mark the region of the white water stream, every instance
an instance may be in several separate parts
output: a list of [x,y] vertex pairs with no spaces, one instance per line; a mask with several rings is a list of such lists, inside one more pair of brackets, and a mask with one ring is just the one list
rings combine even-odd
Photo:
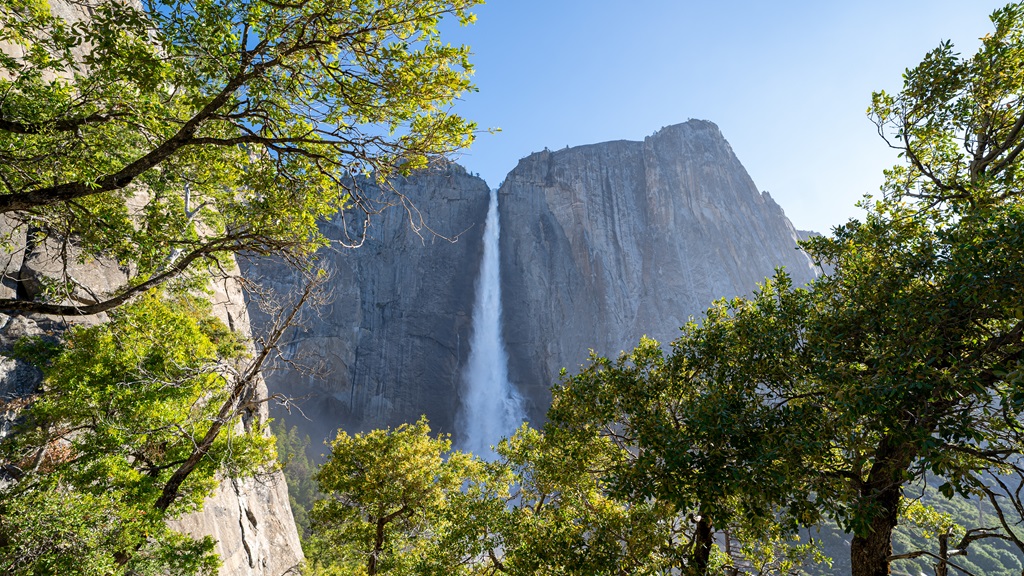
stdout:
[[486,458],[491,452],[490,447],[497,444],[501,438],[511,435],[525,419],[522,399],[508,381],[508,359],[502,335],[500,269],[498,201],[496,190],[491,190],[489,207],[483,237],[483,256],[476,289],[469,357],[463,375],[464,388],[461,411],[457,419],[457,426],[461,434],[461,448]]

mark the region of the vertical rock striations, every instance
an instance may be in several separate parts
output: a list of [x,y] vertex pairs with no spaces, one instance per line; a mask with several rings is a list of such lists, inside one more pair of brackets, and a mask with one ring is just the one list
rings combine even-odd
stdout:
[[693,120],[663,129],[641,142],[621,141],[536,153],[520,161],[500,188],[505,327],[511,377],[530,401],[530,415],[540,419],[547,407],[548,389],[563,366],[571,371],[586,360],[589,348],[608,356],[633,347],[643,334],[668,343],[691,315],[700,315],[714,299],[748,294],[778,266],[785,266],[798,284],[810,280],[815,274],[809,258],[796,248],[798,233],[768,194],[759,192],[714,123]]
[[[511,382],[520,392],[532,421],[542,421],[549,399],[549,389],[563,366],[573,370],[586,360],[589,348],[611,355],[633,347],[644,333],[667,343],[691,315],[700,315],[714,299],[749,294],[779,266],[785,266],[799,284],[815,276],[810,260],[796,248],[797,232],[769,195],[758,191],[714,123],[692,121],[663,129],[643,142],[612,142],[530,155],[511,172],[500,189],[502,315]],[[363,430],[414,421],[425,413],[436,429],[451,431],[461,399],[489,191],[485,183],[455,166],[423,172],[394,184],[397,190],[415,201],[426,222],[443,236],[459,236],[456,243],[412,230],[408,212],[393,208],[374,217],[364,245],[356,249],[334,248],[321,255],[333,277],[327,286],[332,300],[284,345],[289,355],[303,363],[322,366],[319,376],[286,369],[268,374],[270,390],[306,400],[300,404],[309,422],[294,414],[286,421],[304,428],[318,442],[340,428]],[[297,289],[282,267],[266,260],[242,267],[245,276],[285,291]],[[346,238],[343,226],[330,223],[325,230],[332,239]],[[265,321],[250,307],[255,323]]]
[[[412,200],[429,229],[413,230],[420,216],[396,206],[372,217],[364,243],[356,249],[336,244],[320,253],[320,262],[332,276],[327,287],[329,301],[302,328],[289,335],[282,348],[296,363],[320,368],[312,374],[290,369],[267,373],[269,389],[297,399],[308,421],[296,414],[283,416],[287,422],[309,432],[316,446],[340,429],[363,430],[414,421],[425,413],[435,430],[452,431],[461,383],[460,368],[467,358],[476,278],[482,252],[482,237],[490,192],[485,182],[455,165],[436,168],[393,183],[396,191]],[[283,267],[270,260],[256,260],[242,266],[245,276],[282,293],[298,289]],[[323,229],[329,239],[352,242],[342,223],[327,223]],[[268,320],[250,305],[255,324]]]

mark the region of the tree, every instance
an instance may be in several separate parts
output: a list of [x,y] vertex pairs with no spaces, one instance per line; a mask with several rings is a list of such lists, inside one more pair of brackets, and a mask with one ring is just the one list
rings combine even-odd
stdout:
[[511,575],[635,574],[639,575],[670,574],[681,565],[677,545],[684,537],[688,525],[671,506],[661,501],[616,497],[609,488],[608,472],[630,456],[614,443],[597,435],[564,431],[547,426],[541,431],[523,425],[511,438],[502,441],[497,449],[500,463],[508,468],[514,481],[507,513],[494,530],[500,534],[500,572]]
[[888,171],[881,200],[868,206],[868,217],[837,229],[832,237],[813,239],[806,245],[813,257],[833,265],[835,272],[813,283],[814,302],[805,321],[803,345],[811,375],[807,383],[830,423],[830,448],[818,492],[827,508],[853,532],[851,555],[854,576],[875,576],[888,573],[892,530],[896,524],[901,492],[906,483],[930,473],[944,480],[941,492],[969,494],[978,488],[976,477],[1021,449],[1020,367],[1024,356],[1024,331],[1019,296],[1024,290],[1024,208],[1022,204],[1020,152],[1024,147],[1024,75],[1020,73],[1024,47],[1024,6],[1018,3],[993,12],[994,33],[986,36],[974,58],[959,58],[945,42],[907,73],[900,94],[875,93],[870,111],[881,132],[907,162]]
[[758,572],[769,564],[781,574],[798,568],[801,561],[814,556],[813,547],[788,541],[799,526],[812,524],[820,517],[817,508],[803,498],[807,488],[803,459],[817,450],[810,413],[817,409],[792,393],[803,378],[796,352],[801,333],[792,329],[794,319],[802,313],[807,294],[802,290],[792,291],[787,277],[781,273],[751,300],[717,301],[700,324],[689,323],[667,357],[657,342],[644,338],[634,350],[615,361],[593,356],[589,365],[554,389],[551,428],[599,435],[618,446],[625,457],[605,468],[609,492],[625,502],[658,501],[683,518],[688,541],[677,544],[678,568],[694,576],[711,574],[716,553],[715,531],[723,534],[727,541],[740,540],[736,558],[723,559],[734,573]]
[[310,553],[315,573],[367,574],[463,574],[480,560],[478,552],[457,544],[473,543],[461,536],[475,532],[475,518],[487,518],[467,513],[482,492],[490,494],[488,486],[501,488],[501,481],[486,482],[487,465],[469,455],[451,450],[451,441],[442,435],[432,439],[426,419],[411,425],[403,425],[394,430],[378,430],[353,436],[341,431],[331,445],[331,455],[314,476],[320,489],[327,497],[316,502],[310,515],[312,522]]
[[[1020,408],[1011,401],[1016,386],[1002,376],[1004,363],[1020,355],[1020,336],[1014,334],[1016,320],[1000,304],[1002,290],[1017,281],[987,272],[997,267],[1017,268],[1016,260],[998,264],[1001,250],[1019,243],[1022,238],[992,233],[1004,225],[999,224],[977,236],[979,222],[962,214],[936,224],[915,207],[884,205],[876,207],[863,224],[850,225],[811,249],[834,250],[835,275],[814,283],[814,304],[805,320],[803,349],[810,372],[805,394],[811,394],[825,419],[820,427],[829,447],[815,461],[822,471],[815,489],[822,503],[853,535],[850,560],[855,574],[887,574],[893,529],[896,525],[903,486],[929,475],[942,479],[941,491],[947,496],[972,493],[973,475],[996,466],[1001,458],[1020,451]],[[963,234],[971,227],[972,240],[965,242]]]
[[[324,242],[316,223],[355,205],[372,212],[372,200],[359,193],[359,177],[369,176],[381,182],[397,172],[407,173],[470,143],[475,126],[449,111],[452,101],[471,89],[468,47],[443,44],[437,26],[444,16],[467,24],[475,18],[468,10],[483,0],[272,1],[256,0],[194,3],[165,0],[96,3],[81,7],[89,16],[71,21],[51,14],[47,3],[30,0],[3,0],[0,8],[0,122],[0,211],[17,230],[27,230],[27,250],[48,245],[57,262],[47,287],[20,299],[0,299],[0,309],[71,315],[93,314],[119,306],[149,289],[176,278],[196,280],[224,263],[224,256],[241,251],[287,255],[303,260]],[[122,282],[105,293],[69,272],[77,262],[105,258],[122,268]]]
[[198,508],[218,483],[219,474],[251,475],[274,458],[273,443],[256,420],[241,427],[233,372],[246,372],[245,346],[224,325],[209,315],[209,302],[184,296],[170,301],[150,293],[115,312],[108,324],[72,328],[61,343],[43,340],[19,343],[20,354],[42,366],[45,377],[42,394],[25,409],[15,433],[0,442],[0,463],[7,478],[0,490],[0,571],[13,574],[116,574],[213,573],[218,565],[211,538],[196,540],[169,530],[164,520]]

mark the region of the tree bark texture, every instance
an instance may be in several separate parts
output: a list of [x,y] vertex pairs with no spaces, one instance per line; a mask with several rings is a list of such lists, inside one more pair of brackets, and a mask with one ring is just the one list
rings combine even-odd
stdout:
[[902,473],[912,462],[914,450],[910,445],[885,437],[880,440],[876,451],[874,464],[860,490],[859,507],[869,515],[867,529],[855,534],[851,542],[851,576],[887,576],[891,573],[889,558],[892,554],[892,533],[898,522],[899,507],[903,484]]
[[711,522],[706,514],[702,514],[695,527],[693,557],[690,574],[693,576],[707,576],[708,572],[710,555],[711,548],[713,544],[713,530]]

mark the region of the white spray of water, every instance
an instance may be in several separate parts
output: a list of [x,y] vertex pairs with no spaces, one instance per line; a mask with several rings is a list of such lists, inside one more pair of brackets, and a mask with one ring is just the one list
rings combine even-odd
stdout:
[[522,399],[508,381],[508,359],[502,336],[500,270],[498,202],[496,190],[491,190],[489,207],[484,232],[483,256],[476,289],[469,357],[464,373],[464,392],[461,412],[458,421],[462,437],[462,448],[481,456],[490,455],[490,447],[497,444],[501,438],[512,434],[525,418]]

